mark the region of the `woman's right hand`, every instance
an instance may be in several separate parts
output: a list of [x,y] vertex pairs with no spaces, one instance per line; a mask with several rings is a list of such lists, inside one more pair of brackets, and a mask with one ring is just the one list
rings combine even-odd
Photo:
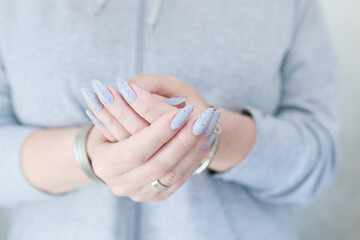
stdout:
[[[191,116],[192,109],[191,105],[179,110],[161,101],[143,89],[135,85],[131,85],[136,93],[136,99],[130,103],[124,100],[117,90],[111,87],[105,87],[99,82],[95,82],[95,89],[104,106],[100,111],[95,111],[90,103],[89,106],[100,121],[104,123],[105,127],[93,128],[89,134],[87,142],[87,149],[95,174],[105,182],[117,196],[127,196],[136,201],[162,201],[174,193],[192,174],[209,151],[203,147],[209,141],[207,137],[201,135],[211,119],[211,114],[203,114],[198,122],[199,114]],[[163,185],[171,186],[168,190],[160,192],[150,184],[155,180],[159,180]],[[200,134],[194,135],[193,130],[193,124],[202,125]],[[108,142],[108,137],[102,136],[105,130],[117,140]],[[202,123],[203,117],[207,117],[206,121]],[[207,113],[211,113],[212,109],[208,109]],[[174,125],[173,118],[177,119]],[[111,99],[110,103],[105,101]]]

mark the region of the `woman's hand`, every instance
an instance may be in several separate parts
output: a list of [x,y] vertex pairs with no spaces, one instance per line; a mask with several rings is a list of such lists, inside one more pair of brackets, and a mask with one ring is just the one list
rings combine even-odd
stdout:
[[[116,196],[128,196],[135,201],[160,201],[165,199],[173,193],[191,176],[202,160],[208,153],[208,149],[204,149],[204,146],[208,147],[212,142],[207,143],[208,138],[202,134],[207,128],[212,119],[214,111],[211,107],[201,114],[191,114],[193,107],[189,105],[180,110],[165,103],[162,98],[151,94],[135,84],[128,85],[126,81],[119,81],[119,88],[120,93],[112,87],[105,87],[100,81],[94,81],[93,85],[98,97],[94,96],[85,99],[101,99],[96,103],[102,105],[98,107],[88,100],[89,107],[104,126],[99,126],[90,132],[87,143],[88,152],[95,172],[112,190]],[[160,192],[150,184],[155,180],[159,180],[162,185],[171,186],[167,191]],[[106,138],[112,138],[114,142],[109,142]],[[107,137],[102,136],[103,132]]]
[[186,98],[186,100],[195,106],[195,108],[201,111],[211,106],[202,95],[193,87],[184,81],[176,77],[170,75],[152,74],[139,74],[132,78],[129,82],[132,82],[149,92],[163,97],[170,98],[176,97],[180,96]]
[[[221,112],[222,138],[219,148],[214,159],[211,163],[208,168],[217,172],[226,172],[242,163],[242,162],[248,155],[255,144],[256,134],[256,129],[255,122],[249,114],[243,114],[231,111],[224,108],[220,108]],[[204,109],[210,106],[209,105],[201,94],[197,90],[181,79],[169,75],[151,74],[139,74],[132,79],[131,81],[153,94],[170,98],[178,96],[184,97],[195,106],[196,109]]]

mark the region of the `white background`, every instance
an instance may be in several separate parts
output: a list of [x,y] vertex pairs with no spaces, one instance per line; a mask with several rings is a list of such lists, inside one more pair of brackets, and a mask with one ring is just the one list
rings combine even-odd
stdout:
[[[341,78],[339,82],[340,108],[341,106],[343,128],[340,135],[341,157],[339,175],[334,185],[326,190],[324,195],[313,205],[305,209],[294,209],[293,212],[298,223],[301,239],[310,240],[336,240],[340,239],[349,240],[356,240],[360,239],[360,0],[321,0],[328,25],[339,59],[341,70]],[[6,233],[8,226],[8,212],[4,209],[0,209],[0,239],[5,239]]]

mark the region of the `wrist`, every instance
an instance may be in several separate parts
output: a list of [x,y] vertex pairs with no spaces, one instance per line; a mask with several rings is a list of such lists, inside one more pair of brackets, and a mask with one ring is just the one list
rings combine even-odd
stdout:
[[86,151],[90,160],[91,160],[93,155],[96,144],[96,140],[99,133],[94,126],[92,126],[88,133],[88,137],[87,135],[85,146],[86,146]]
[[221,109],[222,113],[222,140],[220,144],[218,152],[214,158],[213,162],[209,166],[210,169],[216,172],[226,172],[242,163],[242,162],[247,156],[250,152],[255,142],[256,136],[256,128],[255,123],[251,116],[243,114],[230,111],[225,109]]
[[90,181],[77,165],[76,162],[73,150],[73,144],[78,128],[68,128],[66,129],[52,129],[40,130],[29,136],[27,140],[24,143],[21,154],[21,165],[24,176],[28,181],[30,185],[32,185],[39,190],[48,194],[59,195],[83,186],[88,185]]
[[74,142],[74,152],[77,164],[78,164],[82,171],[86,174],[88,178],[95,182],[103,183],[102,179],[99,178],[95,173],[93,169],[92,162],[89,157],[88,151],[87,149],[88,137],[90,132],[93,128],[93,124],[88,123],[81,126],[78,131]]

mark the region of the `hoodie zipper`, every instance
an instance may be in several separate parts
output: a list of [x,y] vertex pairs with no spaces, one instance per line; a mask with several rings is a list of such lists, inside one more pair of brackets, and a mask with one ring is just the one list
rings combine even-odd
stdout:
[[[143,72],[144,45],[145,11],[145,0],[139,0],[139,8],[137,21],[137,35],[136,39],[135,73],[138,74]],[[163,0],[153,0],[150,11],[146,20],[146,24],[149,30],[151,35],[156,25],[161,7],[163,3]],[[140,224],[141,202],[134,202],[134,215],[133,226],[129,227],[133,229],[133,240],[140,240]],[[95,10],[94,15],[97,16],[100,14],[107,4],[109,0],[98,0],[97,8]]]
[[[136,43],[136,57],[135,68],[136,74],[143,72],[143,68],[144,48],[144,30],[145,18],[144,20],[145,14],[145,0],[140,0],[139,4],[138,23],[138,27]],[[134,228],[133,239],[136,240],[140,240],[140,221],[141,203],[139,202],[134,202],[135,203],[134,216]]]
[[149,7],[151,7],[149,13],[148,13],[146,21],[149,31],[150,34],[153,33],[154,30],[156,26],[158,20],[159,14],[160,11],[163,3],[163,0],[152,0],[152,5]]
[[145,19],[144,21],[145,13],[145,0],[138,0],[140,1],[138,17],[138,29],[137,33],[136,52],[136,63],[135,67],[136,74],[141,73],[143,70],[143,64],[144,44],[144,27]]

